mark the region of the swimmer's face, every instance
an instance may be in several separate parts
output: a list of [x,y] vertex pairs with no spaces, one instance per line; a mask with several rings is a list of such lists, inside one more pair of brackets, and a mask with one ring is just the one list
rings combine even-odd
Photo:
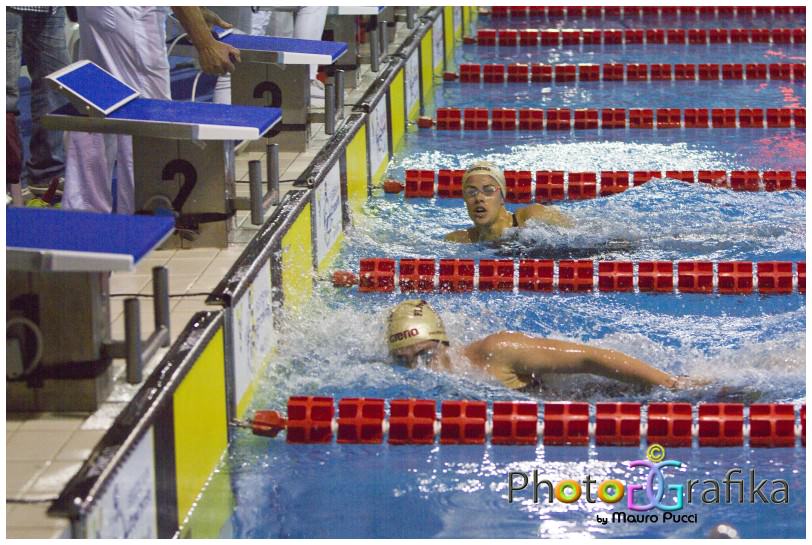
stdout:
[[463,189],[463,195],[469,216],[475,225],[479,227],[492,224],[497,221],[504,202],[499,186],[490,176],[484,175],[473,175],[466,181],[466,185]]
[[396,364],[410,368],[416,368],[420,367],[427,368],[432,368],[436,365],[440,342],[432,340],[427,340],[416,344],[393,351],[391,354]]

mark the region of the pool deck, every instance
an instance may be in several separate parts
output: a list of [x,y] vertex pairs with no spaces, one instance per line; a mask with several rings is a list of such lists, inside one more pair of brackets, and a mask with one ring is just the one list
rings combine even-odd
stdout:
[[[46,510],[80,468],[93,449],[140,387],[126,383],[124,359],[113,360],[114,390],[101,408],[93,413],[6,413],[6,538],[70,538],[70,527],[68,519],[49,517]],[[151,268],[162,265],[169,269],[170,294],[194,294],[211,292],[224,276],[260,227],[251,224],[249,211],[238,211],[237,216],[238,227],[233,242],[226,249],[208,248],[153,251],[138,264],[134,272],[111,274],[110,294],[152,293]],[[323,124],[314,124],[308,152],[280,152],[280,180],[292,180],[299,176],[331,137],[325,134]],[[206,296],[191,295],[170,299],[172,343],[195,313],[213,309],[205,304]],[[248,161],[260,159],[265,173],[265,152],[243,152],[236,156],[237,196],[248,196]],[[359,85],[345,96],[345,116],[349,115],[355,102],[360,99],[377,75],[371,72],[368,64],[361,64]],[[112,338],[124,338],[124,297],[112,297],[110,302]],[[141,331],[152,331],[154,318],[151,305],[141,304]],[[390,53],[395,51],[410,33],[404,23],[398,23],[394,41],[387,46]],[[155,367],[168,349],[162,348],[144,367],[145,378]],[[280,184],[280,200],[294,185],[290,182]],[[265,215],[266,220],[276,208],[272,208]]]

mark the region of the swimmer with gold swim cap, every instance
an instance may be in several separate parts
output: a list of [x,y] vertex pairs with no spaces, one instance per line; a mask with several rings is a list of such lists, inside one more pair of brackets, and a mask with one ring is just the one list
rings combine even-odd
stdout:
[[[513,389],[525,389],[539,384],[546,373],[585,373],[598,375],[641,386],[660,386],[679,389],[704,385],[706,381],[673,376],[621,352],[565,341],[534,337],[515,332],[504,331],[489,335],[461,348],[460,354],[478,370],[499,380],[506,386]],[[411,368],[424,367],[436,370],[454,371],[461,369],[456,352],[449,347],[449,341],[441,317],[424,300],[407,300],[396,306],[390,313],[387,324],[387,337],[390,354],[398,364]]]
[[572,225],[571,220],[554,207],[535,204],[519,208],[513,214],[505,208],[506,183],[503,171],[490,161],[478,161],[468,168],[462,178],[463,196],[469,216],[475,225],[471,228],[452,232],[445,236],[445,240],[452,242],[470,243],[496,240],[501,238],[505,229],[513,227],[523,227],[530,219],[553,225],[568,227]]

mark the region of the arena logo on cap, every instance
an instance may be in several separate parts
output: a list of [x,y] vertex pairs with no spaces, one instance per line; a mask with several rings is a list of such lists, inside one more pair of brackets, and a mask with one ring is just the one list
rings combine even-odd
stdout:
[[410,328],[412,329],[402,331],[394,334],[390,336],[389,341],[391,343],[396,342],[419,335],[419,332],[417,328]]

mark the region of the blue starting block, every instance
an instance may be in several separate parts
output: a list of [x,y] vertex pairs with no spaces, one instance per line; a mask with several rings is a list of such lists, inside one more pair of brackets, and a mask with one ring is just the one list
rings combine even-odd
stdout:
[[32,272],[98,272],[131,271],[144,256],[164,242],[173,233],[175,220],[170,216],[135,216],[78,212],[26,207],[22,208],[6,208],[6,223],[7,269]]
[[43,125],[57,130],[125,134],[132,135],[136,210],[145,213],[163,212],[176,216],[177,235],[166,243],[172,247],[210,246],[227,247],[237,207],[249,208],[235,200],[234,146],[236,141],[259,139],[281,121],[280,109],[273,108],[182,102],[141,98],[139,93],[90,61],[80,61],[49,75],[47,80],[70,99],[70,103],[43,117]]
[[125,300],[125,342],[111,340],[109,285],[110,272],[132,270],[136,263],[170,236],[174,229],[174,218],[167,216],[132,216],[31,208],[8,208],[6,213],[7,327],[7,407],[13,410],[95,410],[112,388],[111,358],[126,357],[128,381],[139,382],[142,362],[152,357],[160,346],[169,346],[168,274],[162,266],[153,271],[155,330],[142,346],[138,298]]
[[[309,68],[311,64],[332,65],[347,51],[347,44],[339,42],[285,38],[242,34],[233,32],[228,34],[214,33],[217,39],[240,50],[241,63],[237,63],[231,77],[232,93],[232,104],[282,108],[282,122],[269,133],[270,142],[278,143],[283,150],[305,151],[310,137],[310,122],[323,121],[326,116],[335,117],[335,111],[325,111],[324,115],[310,113],[310,83]],[[181,36],[169,40],[172,54],[196,58],[197,51],[186,37]],[[279,137],[280,132],[284,132],[284,137]]]

